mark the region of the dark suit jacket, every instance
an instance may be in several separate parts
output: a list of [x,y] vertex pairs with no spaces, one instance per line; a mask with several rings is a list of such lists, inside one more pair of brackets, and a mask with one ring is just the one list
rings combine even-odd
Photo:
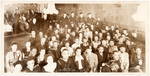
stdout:
[[99,73],[100,67],[102,67],[102,63],[104,62],[105,58],[104,53],[103,56],[99,54],[101,53],[97,52],[96,53],[98,57],[98,68],[97,69]]

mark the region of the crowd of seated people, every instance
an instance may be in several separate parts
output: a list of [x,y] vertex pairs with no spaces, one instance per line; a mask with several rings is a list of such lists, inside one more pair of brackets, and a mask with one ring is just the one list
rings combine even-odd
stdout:
[[100,19],[100,16],[96,19],[94,19],[90,13],[86,14],[88,15],[87,19],[84,17],[82,11],[79,16],[80,17],[75,16],[74,12],[71,12],[71,16],[69,18],[65,12],[63,16],[57,23],[56,21],[54,25],[50,23],[52,22],[47,20],[47,16],[48,15],[44,14],[44,18],[41,22],[41,24],[40,25],[36,18],[32,18],[30,23],[29,24],[29,28],[28,32],[31,32],[29,40],[25,43],[25,47],[21,50],[18,50],[18,42],[13,41],[10,47],[10,51],[7,53],[6,58],[6,64],[5,68],[7,73],[25,72],[29,73],[36,72],[53,73],[62,72],[92,72],[96,73],[101,72],[135,72],[144,72],[145,64],[145,58],[142,54],[143,50],[137,43],[132,40],[131,35],[128,30],[124,28],[120,31],[121,28],[114,25],[110,26],[105,25]]

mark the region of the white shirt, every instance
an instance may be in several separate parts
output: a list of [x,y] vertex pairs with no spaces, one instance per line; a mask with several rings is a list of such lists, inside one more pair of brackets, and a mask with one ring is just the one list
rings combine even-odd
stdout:
[[83,58],[82,56],[77,57],[79,56],[75,56],[75,61],[78,61],[79,67],[78,69],[82,69],[83,67],[82,66],[82,62],[80,61],[84,59]]

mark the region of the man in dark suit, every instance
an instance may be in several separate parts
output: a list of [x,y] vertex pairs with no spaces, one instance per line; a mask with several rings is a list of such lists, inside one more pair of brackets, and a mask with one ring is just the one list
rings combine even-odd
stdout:
[[88,13],[87,21],[87,25],[90,25],[88,26],[93,25],[94,19],[91,14],[92,13]]
[[76,24],[76,15],[75,17],[74,12],[71,12],[71,15],[69,19],[71,24]]
[[82,12],[80,12],[80,15],[77,20],[78,20],[78,25],[81,25],[85,23],[85,17],[84,17]]
[[99,30],[100,31],[103,27],[103,23],[100,18],[101,17],[98,17],[96,23],[95,24],[95,28],[98,28]]
[[67,16],[66,11],[63,15],[63,16],[60,20],[61,26],[63,27],[67,24],[68,25],[69,20]]
[[14,34],[17,34],[19,29],[19,23],[20,15],[18,11],[18,9],[16,9],[15,12],[14,17],[15,15],[15,22],[14,20],[15,23],[13,28],[14,30]]
[[44,14],[44,18],[42,22],[42,27],[41,27],[44,34],[45,34],[47,29],[48,29],[49,23],[49,21],[47,19],[47,14]]
[[102,68],[102,63],[103,63],[105,58],[103,57],[105,57],[103,51],[104,51],[104,47],[101,45],[99,45],[98,48],[98,52],[96,52],[96,53],[98,57],[98,68],[97,69],[99,73],[100,71],[101,66]]

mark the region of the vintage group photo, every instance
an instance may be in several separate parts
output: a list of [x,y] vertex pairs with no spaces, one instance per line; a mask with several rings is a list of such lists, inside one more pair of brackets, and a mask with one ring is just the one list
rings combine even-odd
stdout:
[[42,2],[12,2],[8,3],[4,1],[2,9],[3,9],[3,16],[2,23],[4,38],[3,36],[4,41],[3,45],[4,45],[3,55],[3,66],[2,66],[4,73],[127,73],[146,73],[148,66],[147,65],[149,61],[146,59],[149,52],[147,45],[147,33],[149,13],[148,12],[149,8],[148,6],[149,2],[145,2],[139,1],[133,3],[129,1],[127,2],[116,1],[111,3],[103,2],[87,3],[89,2],[73,3],[61,3],[52,1]]

